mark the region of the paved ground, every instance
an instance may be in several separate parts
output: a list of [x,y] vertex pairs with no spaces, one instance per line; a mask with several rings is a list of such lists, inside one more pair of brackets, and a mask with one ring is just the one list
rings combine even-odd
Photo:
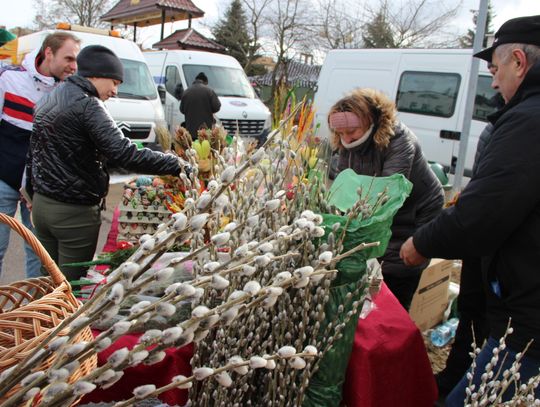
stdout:
[[[2,285],[25,278],[24,265],[24,250],[22,238],[14,232],[11,235],[10,242],[3,264],[2,274],[0,274],[0,285]],[[113,176],[111,180],[110,190],[107,199],[107,210],[102,212],[102,225],[100,230],[100,234],[98,242],[98,251],[100,251],[106,241],[107,235],[110,229],[113,211],[116,206],[119,202],[122,194],[124,180],[135,175],[129,175],[125,176]]]

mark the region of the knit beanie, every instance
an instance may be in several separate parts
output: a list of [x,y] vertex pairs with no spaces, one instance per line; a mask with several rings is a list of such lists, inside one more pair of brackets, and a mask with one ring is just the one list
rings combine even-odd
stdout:
[[85,77],[91,77],[115,79],[123,82],[123,76],[124,72],[122,63],[113,51],[101,45],[91,45],[82,49],[77,58],[78,70],[78,75]]
[[200,80],[206,83],[208,83],[208,78],[204,72],[200,72],[196,77],[195,79],[198,80]]

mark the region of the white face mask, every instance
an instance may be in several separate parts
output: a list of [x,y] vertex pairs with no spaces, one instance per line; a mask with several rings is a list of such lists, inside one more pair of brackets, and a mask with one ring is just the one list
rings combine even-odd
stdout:
[[351,149],[356,147],[362,144],[368,139],[370,134],[371,134],[373,128],[372,124],[364,134],[363,136],[356,140],[350,143],[346,143],[342,138],[341,141],[342,145],[347,149]]

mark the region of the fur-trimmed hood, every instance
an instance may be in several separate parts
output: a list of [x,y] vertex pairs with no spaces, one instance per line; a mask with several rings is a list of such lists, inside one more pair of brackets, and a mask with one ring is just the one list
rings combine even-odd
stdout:
[[[376,147],[381,150],[385,149],[389,144],[391,139],[394,135],[394,128],[397,122],[397,114],[394,102],[388,98],[385,94],[375,89],[363,88],[359,88],[354,90],[345,97],[336,103],[330,110],[329,114],[340,111],[351,111],[357,114],[363,114],[368,117],[374,125],[371,136]],[[333,149],[338,150],[344,149],[340,137],[336,135],[331,128],[331,133],[330,142]]]

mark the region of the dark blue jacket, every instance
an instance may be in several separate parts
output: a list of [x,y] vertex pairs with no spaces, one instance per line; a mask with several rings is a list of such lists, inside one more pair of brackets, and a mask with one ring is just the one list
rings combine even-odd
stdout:
[[487,311],[491,335],[498,339],[504,334],[510,317],[515,332],[507,339],[508,345],[517,352],[523,350],[529,340],[535,339],[527,355],[540,359],[540,138],[540,63],[536,63],[529,71],[513,98],[499,111],[490,117],[494,126],[491,138],[486,147],[476,173],[462,193],[456,205],[443,211],[441,215],[417,231],[413,236],[415,247],[425,257],[460,258],[475,256],[482,256],[482,272],[487,298]]

